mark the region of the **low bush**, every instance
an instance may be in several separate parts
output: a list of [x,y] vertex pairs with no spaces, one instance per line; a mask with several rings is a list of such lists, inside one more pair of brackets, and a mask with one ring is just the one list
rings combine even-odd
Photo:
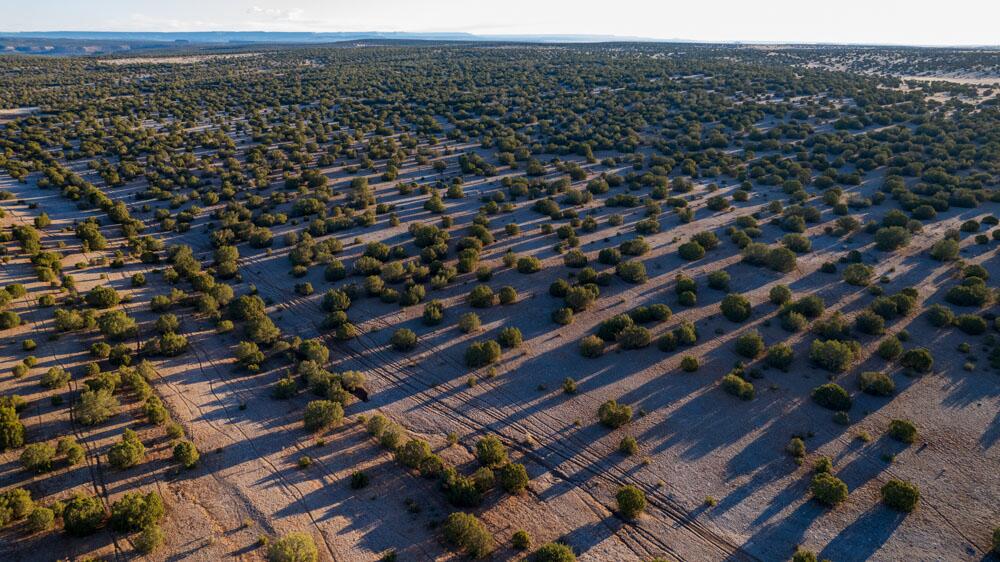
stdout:
[[600,406],[598,413],[599,420],[604,425],[613,429],[618,428],[626,424],[631,420],[632,414],[632,410],[630,406],[622,404],[618,404],[615,400],[608,400]]
[[742,322],[750,317],[752,310],[751,304],[747,298],[741,295],[730,293],[721,301],[720,306],[722,313],[727,319],[733,322]]
[[564,544],[552,542],[544,545],[536,551],[533,560],[535,562],[576,562],[576,556],[570,547]]
[[915,425],[908,420],[902,419],[893,419],[890,423],[888,431],[889,435],[895,439],[903,443],[910,444],[914,443],[917,437],[917,429]]
[[885,373],[874,371],[865,371],[859,377],[859,385],[862,391],[868,394],[879,396],[888,396],[892,395],[895,389],[895,384],[891,377]]
[[473,368],[477,368],[486,366],[498,361],[502,353],[500,344],[492,340],[473,342],[465,352],[465,361],[468,367]]
[[920,492],[917,486],[911,483],[895,479],[891,479],[880,490],[883,503],[894,510],[906,513],[912,512],[918,506],[920,498]]
[[841,411],[846,411],[850,409],[852,405],[852,399],[845,389],[836,383],[826,383],[815,388],[811,394],[812,399],[819,405],[832,410]]
[[604,340],[597,336],[591,335],[583,338],[580,342],[580,352],[584,357],[591,358],[600,357],[604,352],[604,348],[605,344]]
[[394,350],[403,352],[412,350],[417,346],[417,335],[412,330],[405,328],[400,328],[395,331],[392,336],[390,342]]
[[632,520],[639,516],[646,509],[647,501],[644,492],[635,486],[627,485],[620,488],[616,494],[616,498],[619,511],[625,519]]
[[726,392],[743,400],[750,400],[754,398],[755,394],[755,390],[753,384],[739,376],[730,372],[721,379],[721,386]]
[[934,364],[934,360],[929,350],[925,348],[915,348],[905,351],[900,358],[900,364],[904,367],[918,373],[926,373],[930,372]]
[[459,548],[474,558],[482,558],[489,554],[494,548],[494,538],[480,521],[473,515],[460,512],[455,512],[448,516],[443,526],[443,533],[446,541]]
[[318,562],[318,550],[311,536],[305,533],[295,531],[283,536],[268,544],[267,555],[268,562]]
[[847,485],[840,479],[827,472],[820,472],[813,477],[810,488],[814,498],[825,505],[831,507],[835,507],[847,499],[849,492]]
[[765,347],[763,338],[757,330],[752,330],[740,335],[736,340],[735,348],[737,353],[742,356],[753,359],[760,355],[764,351]]

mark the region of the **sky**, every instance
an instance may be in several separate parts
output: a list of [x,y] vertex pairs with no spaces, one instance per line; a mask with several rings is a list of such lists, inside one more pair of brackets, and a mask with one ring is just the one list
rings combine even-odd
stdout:
[[1000,45],[1000,0],[495,0],[187,0],[0,0],[0,31],[368,31],[463,32],[488,35],[555,34],[590,34],[682,40],[933,45]]

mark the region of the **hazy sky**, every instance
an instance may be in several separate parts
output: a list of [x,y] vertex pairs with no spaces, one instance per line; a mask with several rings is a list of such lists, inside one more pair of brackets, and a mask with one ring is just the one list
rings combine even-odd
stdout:
[[481,34],[597,34],[714,41],[779,41],[859,43],[1000,45],[1000,0],[489,0],[7,0],[0,0],[0,31],[78,30],[149,31],[258,30],[273,31],[465,31]]

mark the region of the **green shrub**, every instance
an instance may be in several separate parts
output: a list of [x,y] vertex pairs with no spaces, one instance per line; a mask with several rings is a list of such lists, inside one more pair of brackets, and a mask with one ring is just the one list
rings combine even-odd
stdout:
[[179,463],[185,468],[189,469],[194,467],[200,458],[200,454],[194,444],[186,439],[177,443],[173,448],[172,452],[174,460]]
[[881,372],[866,371],[859,376],[859,385],[862,391],[868,394],[879,396],[888,396],[892,395],[895,389],[895,384],[890,376]]
[[933,366],[934,360],[929,350],[922,348],[915,348],[908,350],[901,355],[900,362],[901,365],[918,373],[926,373],[930,372]]
[[405,466],[412,468],[418,468],[425,459],[432,454],[431,447],[427,442],[420,439],[413,438],[408,441],[395,452],[396,459]]
[[733,322],[742,322],[750,317],[752,310],[751,304],[747,298],[741,295],[730,293],[721,301],[720,306],[722,313],[727,319]]
[[67,385],[71,379],[69,372],[61,367],[56,366],[50,368],[44,373],[40,379],[41,384],[45,387],[51,389],[56,389],[61,388]]
[[568,325],[572,323],[574,317],[573,310],[567,306],[553,311],[552,316],[552,321],[560,325]]
[[499,481],[501,486],[507,493],[514,494],[518,494],[524,491],[527,487],[530,480],[526,469],[523,464],[513,463],[509,463],[502,466],[499,471]]
[[459,318],[458,327],[464,333],[472,333],[479,330],[481,323],[479,316],[475,312],[463,313]]
[[916,485],[896,479],[892,479],[881,487],[881,497],[884,504],[894,510],[906,513],[912,512],[916,508],[919,503],[920,497],[920,492]]
[[798,458],[804,457],[806,453],[806,447],[804,441],[799,437],[793,437],[786,446],[785,450],[793,457]]
[[722,291],[728,291],[730,286],[730,276],[726,271],[718,270],[710,273],[708,277],[708,284],[710,288]]
[[649,331],[641,326],[633,325],[626,328],[618,335],[617,340],[623,349],[638,349],[643,348],[649,345],[651,341],[651,336]]
[[489,340],[472,343],[467,349],[465,353],[465,361],[467,366],[471,368],[477,368],[489,365],[497,361],[500,357],[502,352],[500,345],[495,341]]
[[739,376],[730,372],[721,378],[721,386],[726,392],[743,400],[750,400],[754,398],[755,394],[755,390],[753,384]]
[[456,546],[474,558],[482,558],[489,554],[494,548],[494,538],[480,521],[473,515],[460,512],[455,512],[448,516],[443,526],[443,533],[446,541]]
[[494,303],[495,295],[490,287],[486,285],[478,285],[469,293],[469,301],[471,305],[476,308],[490,308]]
[[534,556],[534,562],[575,562],[577,558],[569,546],[559,543],[552,542],[544,545],[537,550]]
[[701,259],[705,256],[705,250],[701,245],[693,241],[692,241],[679,245],[678,251],[681,258],[690,261]]
[[318,551],[311,536],[302,532],[292,532],[270,543],[267,552],[267,558],[268,562],[317,562],[318,558]]
[[949,326],[955,322],[955,316],[951,309],[939,304],[935,304],[928,308],[927,315],[929,322],[936,327],[944,327]]
[[316,432],[338,424],[342,421],[344,414],[343,408],[340,403],[328,400],[316,400],[308,402],[304,412],[304,426],[307,431]]
[[885,329],[885,320],[881,316],[870,310],[864,310],[855,319],[855,326],[857,330],[865,334],[874,335],[880,335],[884,333]]
[[857,286],[865,286],[870,283],[873,274],[873,270],[871,267],[858,263],[854,263],[849,265],[844,269],[843,278],[846,283]]
[[610,428],[616,429],[626,424],[631,420],[632,414],[632,410],[630,406],[622,404],[620,405],[614,400],[608,400],[601,405],[598,412],[598,416],[601,423]]
[[600,357],[604,352],[605,341],[598,336],[592,335],[583,338],[580,342],[580,352],[584,357],[591,358]]
[[534,273],[541,270],[541,261],[537,258],[533,256],[528,256],[519,258],[516,263],[516,268],[518,272],[526,274]]
[[14,407],[6,406],[0,406],[0,451],[9,449],[20,448],[24,443],[24,439],[25,429]]
[[903,347],[902,344],[896,336],[891,336],[884,339],[879,345],[877,349],[877,354],[883,359],[890,361],[895,359],[901,355],[903,351]]
[[53,510],[45,507],[35,507],[28,516],[27,522],[29,530],[36,533],[50,530],[54,525],[55,516]]
[[515,288],[510,286],[502,286],[499,292],[499,302],[503,305],[507,305],[515,303],[518,297],[518,294]]
[[164,535],[162,530],[159,525],[154,524],[144,528],[139,532],[133,540],[136,548],[140,553],[149,554],[153,552],[164,543]]
[[27,445],[20,456],[20,461],[26,470],[41,473],[48,472],[51,468],[52,462],[56,455],[56,447],[48,443],[36,443]]
[[417,335],[412,330],[405,328],[400,328],[393,333],[390,343],[395,351],[409,351],[415,348],[417,344]]
[[689,355],[682,358],[680,366],[683,371],[688,372],[696,372],[699,368],[699,362],[697,358]]
[[644,492],[635,486],[627,485],[619,489],[616,496],[619,511],[625,519],[631,520],[636,518],[645,510],[647,503]]
[[648,279],[646,270],[644,264],[640,261],[632,260],[617,264],[616,269],[616,273],[620,278],[629,283],[636,284],[645,283]]
[[826,383],[815,388],[811,394],[812,399],[818,404],[828,409],[840,411],[846,411],[850,409],[852,405],[852,399],[845,389],[835,383]]
[[910,234],[905,228],[897,226],[878,228],[875,234],[875,242],[878,249],[884,251],[892,251],[904,247],[910,243]]
[[736,340],[736,352],[740,355],[752,359],[757,357],[764,351],[765,347],[763,337],[755,330],[751,330],[739,336]]
[[987,323],[985,319],[980,316],[973,314],[962,314],[955,319],[955,323],[960,330],[970,335],[981,335],[987,330]]
[[855,360],[861,346],[855,342],[845,342],[838,340],[821,340],[817,339],[812,342],[810,349],[810,359],[819,366],[829,371],[836,373],[844,372]]
[[117,501],[112,504],[110,520],[111,527],[120,532],[129,532],[143,529],[157,523],[164,515],[164,507],[160,495],[154,491],[144,494],[133,492],[127,492]]
[[847,485],[840,479],[827,472],[820,472],[813,477],[810,488],[813,495],[818,501],[829,507],[834,507],[847,499],[849,492]]
[[908,444],[914,443],[917,437],[917,429],[915,425],[908,420],[902,419],[894,419],[890,421],[889,430],[889,435],[901,442]]
[[793,555],[792,562],[817,562],[817,558],[816,554],[810,551],[803,549],[800,546]]
[[770,366],[785,371],[789,368],[794,359],[794,352],[789,344],[781,342],[768,348],[766,358],[766,363]]
[[69,534],[76,536],[84,536],[92,534],[104,523],[106,512],[103,503],[96,497],[81,495],[77,495],[65,504],[62,515],[64,527]]
[[530,548],[532,543],[532,537],[526,530],[517,530],[512,536],[512,546],[517,550],[526,550]]
[[792,292],[786,285],[776,285],[769,290],[769,299],[772,304],[778,305],[782,305],[788,302],[792,296]]
[[521,331],[516,327],[505,327],[497,334],[497,340],[501,347],[508,348],[516,348],[520,346],[523,341],[523,337]]
[[351,474],[350,483],[350,487],[355,490],[360,489],[366,487],[369,483],[369,478],[368,474],[363,471],[356,471]]
[[499,467],[507,462],[507,453],[506,448],[497,437],[491,435],[482,438],[476,444],[476,457],[480,464],[486,467]]
[[115,468],[120,470],[134,466],[140,463],[145,458],[145,448],[135,432],[129,429],[124,429],[121,440],[110,447],[108,453],[108,461]]

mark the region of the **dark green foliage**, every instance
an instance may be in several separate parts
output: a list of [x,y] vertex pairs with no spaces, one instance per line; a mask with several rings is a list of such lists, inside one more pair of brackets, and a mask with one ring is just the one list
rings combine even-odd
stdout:
[[76,536],[85,536],[93,533],[104,523],[106,512],[104,506],[98,498],[90,496],[76,495],[65,504],[62,515],[63,523],[67,533]]
[[838,478],[827,472],[820,472],[814,476],[810,488],[814,498],[818,501],[830,507],[834,507],[846,500],[849,492],[846,484]]
[[743,400],[750,400],[754,398],[755,394],[755,390],[753,384],[739,376],[733,373],[727,373],[721,380],[721,386],[726,392]]
[[415,348],[417,344],[417,336],[413,331],[406,328],[400,328],[393,333],[390,343],[395,350],[400,351],[409,351]]
[[456,512],[448,516],[443,526],[443,533],[446,540],[451,544],[456,546],[474,558],[482,558],[489,554],[494,548],[494,541],[493,537],[482,523],[474,515]]
[[826,383],[814,389],[811,394],[813,400],[819,405],[832,410],[845,411],[849,410],[852,405],[852,399],[844,388],[835,383]]
[[616,496],[619,511],[624,518],[629,520],[634,519],[640,515],[646,509],[647,501],[644,492],[635,486],[627,485],[619,489]]
[[901,442],[908,444],[914,443],[917,437],[917,429],[915,425],[908,420],[902,419],[893,419],[890,423],[888,432],[891,436]]
[[159,494],[154,491],[145,494],[130,492],[126,493],[118,500],[112,504],[111,509],[110,523],[111,527],[120,532],[127,532],[141,530],[157,523],[164,515],[164,506]]
[[859,377],[859,385],[862,391],[868,394],[879,396],[889,396],[893,394],[895,389],[895,385],[891,377],[885,373],[868,371],[862,373]]
[[500,357],[502,352],[500,344],[492,340],[475,342],[468,347],[465,353],[465,364],[471,368],[477,368],[489,365],[497,361]]
[[920,492],[916,485],[896,479],[892,479],[881,487],[881,495],[883,503],[894,510],[906,513],[912,512],[916,508],[919,503],[920,497]]
[[736,352],[740,355],[752,359],[757,357],[764,351],[765,347],[763,338],[757,330],[753,330],[740,335],[736,340]]
[[630,421],[632,416],[632,409],[627,405],[619,404],[614,400],[608,400],[601,405],[598,412],[598,416],[601,423],[606,426],[613,429],[621,427]]
[[741,295],[735,294],[729,294],[720,302],[720,308],[724,316],[732,322],[742,322],[749,318],[751,314],[752,308],[749,300]]
[[576,557],[571,548],[564,544],[554,542],[545,544],[537,550],[533,558],[534,562],[576,562]]
[[922,348],[916,348],[905,351],[900,358],[900,364],[905,367],[917,373],[929,373],[933,367],[934,360],[929,350]]

